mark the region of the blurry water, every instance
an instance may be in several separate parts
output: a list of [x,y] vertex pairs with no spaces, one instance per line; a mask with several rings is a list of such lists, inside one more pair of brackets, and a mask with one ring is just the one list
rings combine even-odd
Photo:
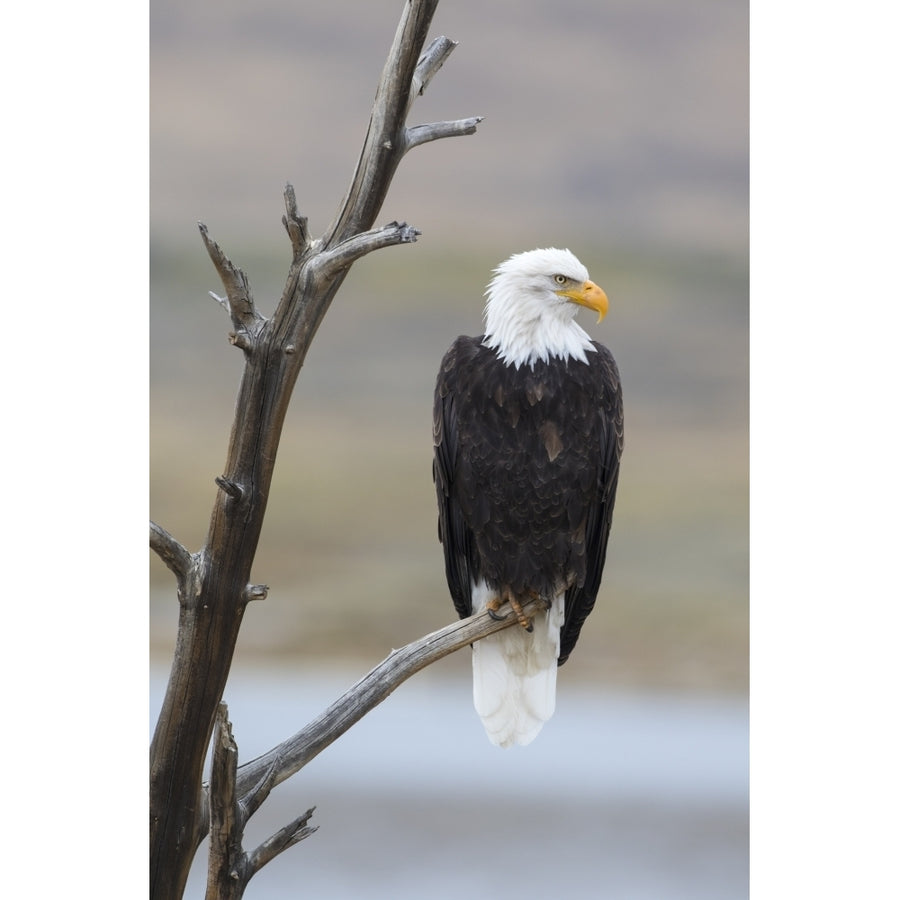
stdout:
[[[742,699],[599,693],[568,685],[561,673],[557,713],[530,747],[502,751],[490,745],[472,708],[469,680],[442,673],[440,664],[416,676],[297,775],[276,790],[253,820],[245,845],[254,846],[313,804],[319,832],[273,861],[249,883],[247,898],[281,898],[309,894],[318,900],[360,898],[457,898],[461,891],[474,898],[606,897],[618,900],[725,900],[748,897],[748,708]],[[225,697],[242,761],[248,761],[302,728],[363,674],[273,669],[234,671]],[[187,897],[203,897],[205,845],[198,854]],[[152,676],[151,728],[161,702],[167,672],[159,669]]]

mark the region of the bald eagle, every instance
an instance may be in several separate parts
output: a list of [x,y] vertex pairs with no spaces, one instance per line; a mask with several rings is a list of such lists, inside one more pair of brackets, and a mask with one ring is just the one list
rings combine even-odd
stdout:
[[[458,337],[443,358],[437,378],[434,402],[434,477],[439,509],[438,524],[450,594],[461,619],[487,608],[493,617],[507,601],[522,627],[515,625],[473,644],[474,703],[492,743],[504,747],[531,742],[554,711],[557,667],[567,660],[596,599],[606,556],[623,445],[623,403],[617,366],[609,350],[592,340],[574,319],[580,305],[598,312],[598,323],[608,311],[607,295],[589,279],[588,271],[569,250],[539,249],[515,255],[497,267],[486,292],[484,335]],[[547,605],[529,621],[520,606],[537,597]]]

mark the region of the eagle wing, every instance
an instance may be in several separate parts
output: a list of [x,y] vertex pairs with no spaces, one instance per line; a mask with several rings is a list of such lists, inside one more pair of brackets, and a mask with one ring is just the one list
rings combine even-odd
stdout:
[[600,585],[611,526],[623,446],[624,428],[623,402],[619,374],[611,353],[603,345],[593,342],[598,355],[592,359],[596,393],[593,409],[587,413],[593,421],[593,429],[598,455],[597,479],[592,501],[588,505],[585,527],[585,576],[583,584],[575,584],[565,593],[565,618],[560,637],[560,652],[558,664],[562,665],[574,648],[585,620],[593,608]]
[[434,449],[433,472],[438,504],[438,535],[443,549],[447,582],[456,610],[462,619],[472,614],[471,588],[473,581],[473,534],[466,524],[455,487],[455,480],[459,446],[459,437],[456,411],[457,377],[460,368],[473,354],[473,340],[469,338],[458,338],[443,357],[436,383],[433,414],[433,435]]

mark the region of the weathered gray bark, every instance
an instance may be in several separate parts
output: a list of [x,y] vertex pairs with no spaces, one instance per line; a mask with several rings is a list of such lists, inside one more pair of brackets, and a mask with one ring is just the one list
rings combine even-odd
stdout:
[[[389,695],[405,680],[432,663],[488,635],[507,627],[519,627],[515,616],[505,606],[502,620],[495,619],[486,611],[449,625],[393,652],[302,730],[245,766],[238,768],[237,749],[224,703],[219,705],[214,742],[213,766],[201,818],[201,833],[205,833],[207,822],[210,836],[207,900],[239,900],[252,875],[278,854],[312,834],[317,829],[308,825],[315,808],[311,808],[269,838],[253,851],[244,851],[242,844],[245,826],[276,786],[295,774]],[[531,601],[522,608],[529,615],[536,611],[543,601]]]
[[[489,635],[509,627],[521,627],[508,606],[503,606],[499,614],[503,620],[496,619],[485,610],[468,618],[457,621],[395,651],[347,691],[324,712],[300,731],[270,751],[237,770],[236,793],[241,797],[249,797],[264,782],[267,792],[297,772],[365,715],[385,699],[404,681],[432,663]],[[522,606],[523,612],[530,616],[546,606],[542,600],[532,600]]]
[[[379,85],[366,138],[350,188],[334,222],[320,239],[310,240],[306,220],[298,214],[293,188],[286,188],[284,222],[294,251],[284,291],[271,320],[257,312],[247,276],[230,261],[201,225],[201,236],[225,288],[226,297],[218,298],[232,319],[231,342],[244,352],[245,363],[224,471],[216,480],[218,488],[205,545],[191,554],[163,529],[151,523],[150,542],[176,576],[180,611],[175,653],[163,706],[150,747],[150,895],[156,900],[181,897],[194,854],[209,822],[201,781],[203,765],[247,602],[265,597],[267,587],[248,583],[261,531],[281,432],[292,390],[318,327],[353,262],[373,250],[416,240],[416,229],[398,222],[372,229],[399,162],[410,148],[437,138],[473,133],[479,118],[407,128],[405,122],[414,97],[423,90],[455,45],[443,37],[421,52],[438,0],[407,0]],[[217,805],[218,857],[228,858],[223,848],[240,832],[229,800]],[[228,766],[220,760],[217,779],[228,794]],[[260,852],[259,864],[272,857],[275,844]],[[221,878],[227,864],[220,864],[211,882]]]
[[210,830],[210,848],[206,900],[240,900],[251,877],[277,855],[315,832],[317,828],[307,825],[315,809],[310,809],[286,825],[251,852],[244,852],[242,845],[244,826],[266,797],[274,784],[267,774],[262,780],[266,786],[259,783],[250,798],[239,798],[236,789],[237,748],[227,716],[227,706],[222,702],[218,708],[215,727],[209,812]]

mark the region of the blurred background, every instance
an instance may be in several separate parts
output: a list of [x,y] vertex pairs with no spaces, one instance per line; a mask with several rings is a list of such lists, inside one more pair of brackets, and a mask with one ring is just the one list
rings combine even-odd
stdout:
[[[746,5],[728,0],[558,0],[554,3],[445,0],[431,29],[460,43],[410,115],[410,123],[484,115],[476,135],[423,145],[404,159],[379,219],[406,219],[423,232],[417,244],[381,251],[356,263],[321,328],[294,391],[253,578],[270,586],[269,599],[248,609],[226,698],[243,761],[294,733],[394,648],[449,623],[455,617],[444,579],[431,474],[431,404],[437,362],[458,333],[480,334],[484,289],[493,267],[514,252],[554,244],[575,251],[611,299],[603,325],[581,324],[613,351],[621,370],[626,404],[626,448],[603,588],[574,655],[560,672],[558,712],[531,747],[502,753],[489,745],[471,705],[469,654],[460,652],[416,677],[277,793],[260,827],[260,839],[313,803],[321,831],[254,878],[247,896],[280,898],[299,884],[323,897],[449,897],[465,887],[478,896],[540,896],[550,889],[575,897],[747,897],[748,373],[748,17]],[[338,209],[363,141],[374,91],[403,6],[402,0],[335,2],[152,0],[151,13],[151,514],[192,551],[201,547],[224,458],[242,362],[226,339],[231,322],[206,292],[222,290],[196,231],[199,220],[249,277],[260,312],[272,315],[287,272],[291,247],[281,224],[283,184],[291,182],[314,236],[324,231]],[[155,720],[174,643],[177,609],[171,575],[151,557],[151,726]],[[190,890],[202,897],[203,851]]]

